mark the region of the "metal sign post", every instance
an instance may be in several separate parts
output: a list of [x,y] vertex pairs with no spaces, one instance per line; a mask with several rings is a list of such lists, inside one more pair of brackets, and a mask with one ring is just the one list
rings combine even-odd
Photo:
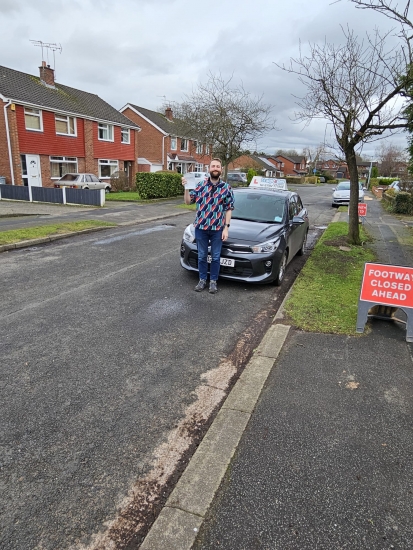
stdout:
[[403,321],[394,317],[395,312],[399,309],[403,310],[407,316],[406,329],[406,342],[413,342],[413,268],[371,263],[366,263],[365,265],[359,301],[356,332],[363,334],[368,317],[371,317],[388,320],[392,320],[405,323]]

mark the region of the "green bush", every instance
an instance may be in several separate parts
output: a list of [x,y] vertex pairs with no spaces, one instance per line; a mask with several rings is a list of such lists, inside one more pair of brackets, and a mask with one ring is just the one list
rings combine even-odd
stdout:
[[[397,178],[378,178],[378,185],[383,186],[387,186],[391,184],[392,182],[397,180]],[[373,178],[372,179],[373,181]]]
[[136,185],[138,193],[142,199],[150,199],[175,197],[184,193],[184,189],[181,182],[182,180],[182,175],[174,172],[157,172],[153,173],[143,172],[136,173]]
[[247,183],[250,184],[253,177],[258,175],[256,170],[253,169],[253,168],[249,168],[247,174]]
[[287,185],[288,183],[295,184],[300,184],[304,183],[305,178],[304,177],[292,176],[287,176],[284,178],[281,179],[286,179]]
[[413,208],[412,197],[410,193],[405,192],[401,191],[402,192],[397,193],[395,197],[394,208],[394,213],[405,214],[410,214],[413,212]]
[[379,183],[377,182],[380,181],[376,178],[371,178],[369,184],[369,188],[370,190],[373,186],[377,187]]

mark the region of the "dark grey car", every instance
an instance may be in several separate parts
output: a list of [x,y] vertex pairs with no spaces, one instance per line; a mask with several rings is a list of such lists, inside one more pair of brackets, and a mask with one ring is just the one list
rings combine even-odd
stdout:
[[[297,193],[288,191],[278,191],[262,189],[241,188],[233,190],[235,199],[235,208],[232,214],[228,240],[222,244],[220,278],[256,283],[273,283],[280,285],[284,277],[287,265],[296,254],[301,255],[305,250],[309,225],[308,213]],[[185,229],[180,250],[181,266],[190,271],[198,271],[198,258],[194,227],[192,223]]]

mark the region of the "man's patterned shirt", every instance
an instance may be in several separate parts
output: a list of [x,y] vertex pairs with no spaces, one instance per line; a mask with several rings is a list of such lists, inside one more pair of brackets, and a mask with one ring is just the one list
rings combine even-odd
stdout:
[[229,184],[221,180],[216,184],[211,183],[209,178],[198,184],[195,189],[190,191],[191,203],[196,203],[197,209],[196,217],[194,223],[195,227],[205,230],[209,229],[214,230],[222,230],[225,224],[225,215],[226,211],[234,209],[234,198],[232,190]]

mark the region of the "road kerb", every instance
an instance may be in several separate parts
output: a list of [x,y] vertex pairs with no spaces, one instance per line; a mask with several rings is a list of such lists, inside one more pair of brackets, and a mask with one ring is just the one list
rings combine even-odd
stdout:
[[270,327],[259,346],[224,403],[165,505],[140,547],[141,550],[163,550],[167,548],[183,550],[190,550],[233,456],[254,409],[266,380],[287,337],[290,326],[278,324]]

